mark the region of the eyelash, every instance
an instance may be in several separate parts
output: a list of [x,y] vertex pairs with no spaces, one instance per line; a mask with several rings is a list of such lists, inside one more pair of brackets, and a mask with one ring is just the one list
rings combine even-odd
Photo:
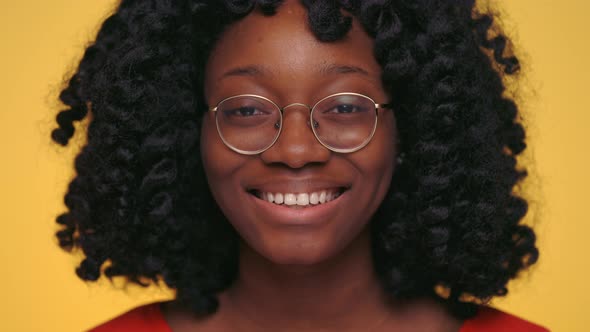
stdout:
[[[249,117],[252,116],[263,115],[267,112],[263,112],[258,109],[254,107],[241,107],[234,109],[225,111],[224,113],[229,116]],[[243,111],[248,111],[248,114],[250,111],[254,111],[254,113],[258,112],[260,114],[251,114],[245,115],[244,116]]]
[[[358,106],[353,104],[339,104],[341,105],[337,105],[327,110],[322,112],[323,113],[327,113],[346,114],[360,112],[364,111]],[[343,106],[348,107],[352,108],[351,109],[350,111],[340,112],[338,109]]]

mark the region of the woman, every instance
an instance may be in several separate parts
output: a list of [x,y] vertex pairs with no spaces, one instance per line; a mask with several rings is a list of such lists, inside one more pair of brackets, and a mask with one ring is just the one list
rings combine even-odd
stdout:
[[506,40],[501,34],[489,39],[493,17],[476,13],[474,1],[156,1],[122,1],[116,12],[107,19],[60,98],[70,108],[59,113],[53,139],[64,146],[74,131],[72,123],[91,113],[87,144],[76,159],[77,174],[65,198],[69,211],[57,218],[64,227],[57,235],[63,248],[81,247],[86,255],[76,273],[84,280],[121,276],[141,285],[160,280],[178,292],[175,301],[142,306],[94,329],[100,331],[490,331],[495,330],[544,331],[538,326],[482,305],[494,296],[507,294],[506,283],[537,260],[534,231],[519,223],[527,211],[527,202],[512,191],[526,173],[515,161],[526,146],[515,103],[504,94],[503,76],[518,72],[517,58],[504,55]]

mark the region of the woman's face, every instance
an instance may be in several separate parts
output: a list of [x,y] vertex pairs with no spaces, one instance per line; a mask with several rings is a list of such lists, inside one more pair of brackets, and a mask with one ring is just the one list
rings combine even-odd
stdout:
[[[379,109],[377,129],[370,143],[358,151],[347,154],[336,153],[327,149],[316,140],[309,123],[309,108],[295,105],[284,110],[282,133],[273,146],[259,155],[243,155],[233,151],[224,144],[217,131],[214,111],[204,115],[201,142],[202,157],[210,188],[220,208],[248,246],[264,257],[278,264],[313,264],[331,258],[361,238],[371,217],[382,201],[388,189],[394,167],[396,133],[394,116],[391,110]],[[389,102],[380,80],[381,69],[373,57],[373,40],[366,35],[356,20],[351,31],[341,40],[329,43],[318,42],[308,26],[306,10],[297,2],[286,2],[274,16],[266,17],[256,11],[228,28],[221,37],[211,55],[206,68],[205,93],[208,104],[214,106],[226,97],[242,94],[256,94],[270,99],[281,107],[294,103],[312,105],[325,96],[342,92],[355,92],[369,96],[378,103]],[[322,192],[341,194],[336,199],[322,204],[302,206],[278,205],[257,197],[266,192],[286,194],[315,193],[320,197]]]

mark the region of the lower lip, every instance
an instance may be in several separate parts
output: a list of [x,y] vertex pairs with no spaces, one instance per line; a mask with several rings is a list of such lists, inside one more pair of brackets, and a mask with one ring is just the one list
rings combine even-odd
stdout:
[[263,212],[261,213],[274,223],[278,224],[298,226],[320,225],[326,222],[338,212],[338,208],[346,198],[349,190],[346,190],[333,200],[322,204],[302,206],[298,207],[292,207],[285,205],[278,205],[259,198],[251,194],[248,194],[254,202],[255,206]]

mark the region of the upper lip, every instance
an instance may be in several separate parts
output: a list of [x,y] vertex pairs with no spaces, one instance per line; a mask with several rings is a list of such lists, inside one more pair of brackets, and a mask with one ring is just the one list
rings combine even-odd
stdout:
[[350,187],[350,183],[324,178],[316,178],[311,177],[307,178],[267,178],[258,182],[248,183],[245,187],[247,191],[255,191],[277,193],[308,193],[317,192],[328,189],[338,189],[342,188],[347,189]]

